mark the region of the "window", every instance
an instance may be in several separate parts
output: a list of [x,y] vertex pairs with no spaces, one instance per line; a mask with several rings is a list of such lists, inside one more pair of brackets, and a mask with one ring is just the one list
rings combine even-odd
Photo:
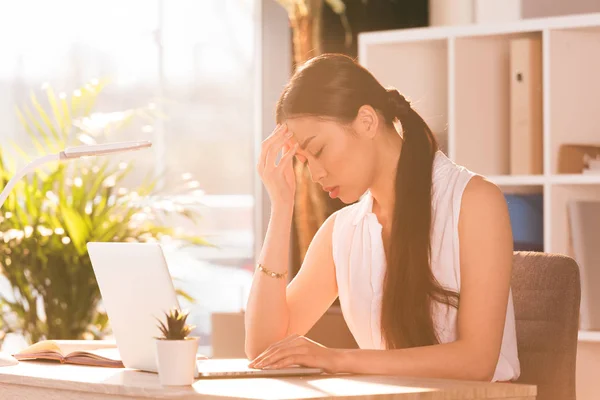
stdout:
[[253,211],[254,207],[254,100],[256,53],[254,46],[256,29],[254,0],[187,0],[171,1],[149,0],[98,0],[83,2],[76,0],[22,0],[1,6],[0,19],[0,143],[3,147],[12,139],[27,148],[27,141],[14,112],[14,105],[26,103],[31,91],[40,93],[43,83],[49,83],[55,90],[69,93],[94,78],[109,78],[110,82],[100,97],[96,109],[100,112],[112,112],[141,107],[160,107],[167,116],[148,123],[135,124],[119,132],[115,140],[148,139],[153,141],[153,154],[134,155],[135,167],[129,182],[135,186],[150,172],[155,172],[164,190],[175,193],[183,187],[200,191],[198,210],[202,217],[198,227],[184,226],[203,236],[219,248],[198,247],[181,250],[165,244],[169,264],[177,285],[198,300],[191,306],[191,322],[197,325],[196,334],[202,336],[201,347],[210,345],[210,313],[217,311],[237,311],[244,305],[250,286],[254,253]]

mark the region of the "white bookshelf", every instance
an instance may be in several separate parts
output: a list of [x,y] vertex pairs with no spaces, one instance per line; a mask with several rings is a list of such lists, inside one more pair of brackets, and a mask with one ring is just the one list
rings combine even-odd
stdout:
[[578,337],[579,341],[584,342],[600,343],[600,332],[588,331],[579,331]]
[[552,175],[486,175],[486,179],[490,180],[499,186],[527,186],[549,184],[560,185],[600,185],[600,174],[595,175],[573,174],[556,174]]
[[[526,20],[497,24],[419,28],[361,33],[358,40],[359,62],[370,70],[383,85],[396,87],[406,96],[445,146],[448,156],[459,164],[485,176],[508,193],[540,193],[543,197],[543,225],[544,251],[571,255],[566,203],[572,199],[600,199],[600,175],[558,173],[558,152],[562,144],[600,144],[600,13],[560,17]],[[510,110],[510,40],[523,37],[540,38],[542,45],[542,142],[543,172],[536,175],[510,175]],[[600,332],[580,331],[580,340],[600,342]]]

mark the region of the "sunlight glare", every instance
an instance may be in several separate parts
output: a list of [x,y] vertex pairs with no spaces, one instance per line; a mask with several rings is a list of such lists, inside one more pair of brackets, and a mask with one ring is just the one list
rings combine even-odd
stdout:
[[322,398],[327,394],[315,389],[311,388],[305,385],[279,380],[256,378],[241,380],[234,380],[225,387],[216,380],[199,380],[193,386],[196,392],[205,395],[221,396],[252,399],[252,388],[260,387],[260,399],[278,399],[285,398],[282,393],[293,393],[295,398],[306,398],[317,397]]

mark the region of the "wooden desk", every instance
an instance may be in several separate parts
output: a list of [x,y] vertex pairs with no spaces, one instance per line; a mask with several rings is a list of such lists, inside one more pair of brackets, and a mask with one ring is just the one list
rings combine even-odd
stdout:
[[115,369],[35,362],[22,362],[16,366],[0,367],[0,399],[79,399],[83,400],[98,399],[166,398],[173,399],[224,399],[228,398],[261,399],[317,399],[352,396],[356,399],[445,400],[472,399],[535,400],[537,387],[508,383],[489,383],[426,379],[417,379],[376,376],[323,376],[271,378],[218,379],[196,381],[192,387],[161,387],[156,374],[124,369]]

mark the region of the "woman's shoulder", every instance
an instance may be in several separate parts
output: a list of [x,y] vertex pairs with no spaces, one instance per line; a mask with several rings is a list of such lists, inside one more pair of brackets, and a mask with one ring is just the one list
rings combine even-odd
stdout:
[[476,175],[476,173],[465,166],[454,161],[445,153],[441,150],[437,150],[434,156],[433,165],[433,176],[434,180],[443,178],[452,173],[459,173],[472,175]]
[[432,183],[434,192],[449,191],[454,191],[457,187],[460,193],[471,179],[479,174],[462,165],[457,163],[451,159],[444,153],[440,149],[435,153],[432,169]]
[[484,207],[504,201],[502,190],[497,185],[490,181],[483,175],[477,173],[466,167],[455,162],[439,150],[434,158],[433,181],[433,198],[437,199],[437,203],[442,202],[450,207],[457,208],[461,208]]
[[463,202],[466,206],[477,207],[485,207],[501,205],[501,206],[505,206],[505,199],[503,191],[494,183],[490,181],[483,176],[475,175],[468,183],[464,189]]

